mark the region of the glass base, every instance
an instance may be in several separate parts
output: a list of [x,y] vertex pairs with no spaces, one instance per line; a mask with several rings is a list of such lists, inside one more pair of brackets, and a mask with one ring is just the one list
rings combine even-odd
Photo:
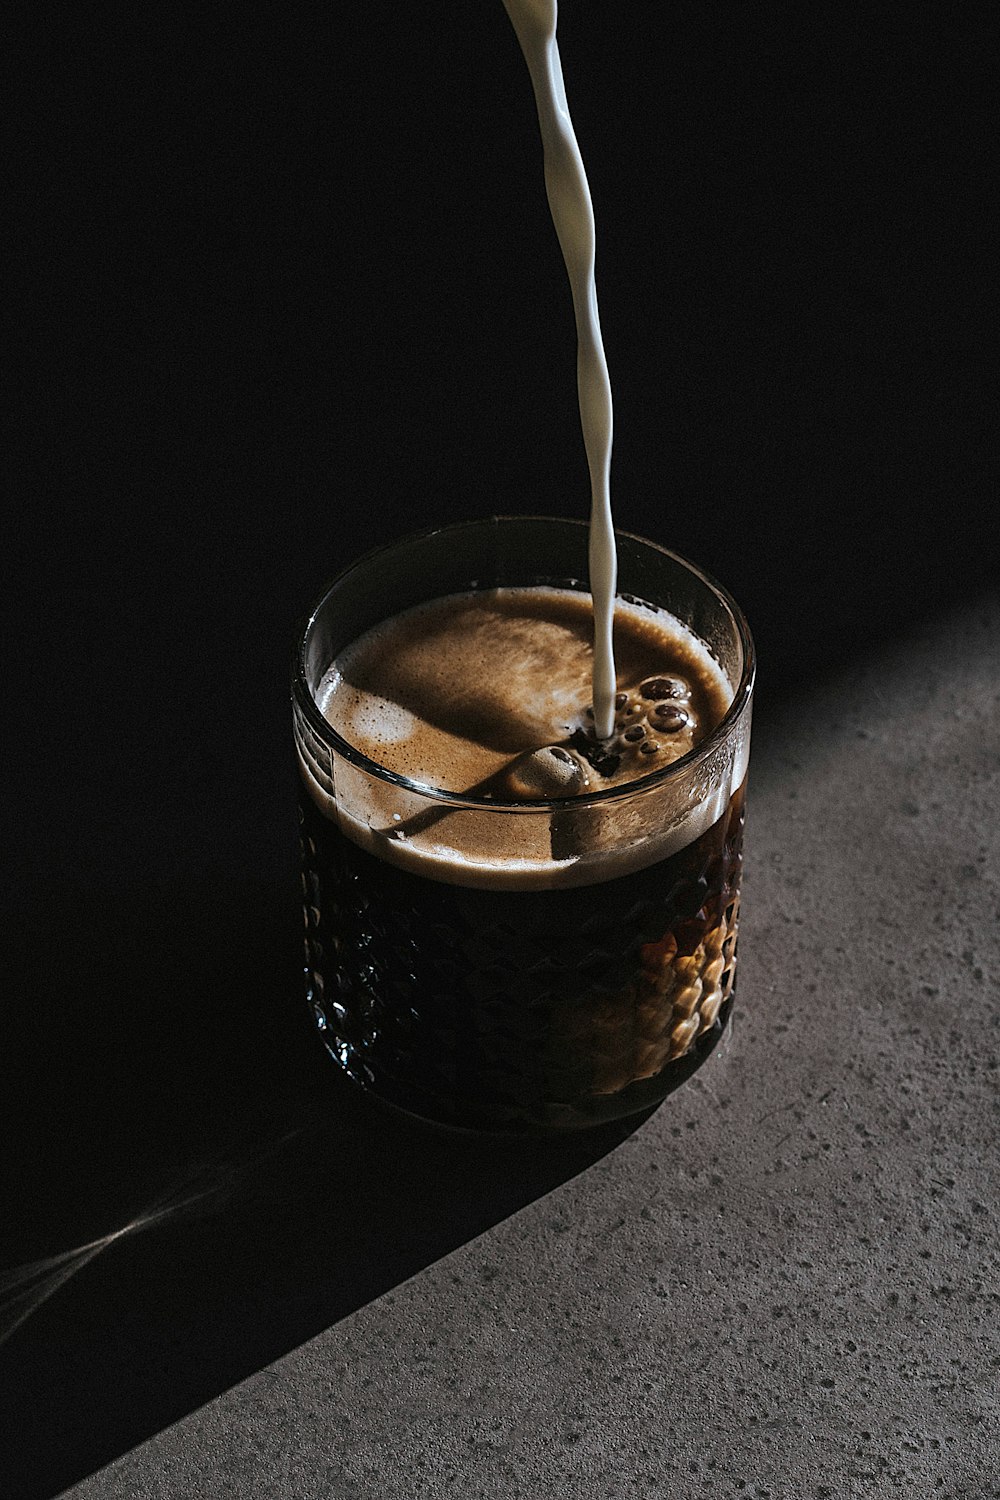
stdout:
[[476,1109],[469,1102],[431,1093],[380,1074],[373,1077],[367,1060],[346,1042],[331,1038],[317,1021],[317,1030],[326,1052],[343,1073],[369,1097],[405,1116],[450,1129],[504,1135],[560,1134],[600,1127],[621,1119],[647,1114],[689,1079],[707,1060],[726,1035],[734,1001],[732,992],[711,1028],[701,1036],[686,1055],[669,1064],[658,1077],[638,1081],[612,1095],[596,1096],[569,1104],[536,1105],[529,1114],[504,1112],[495,1106]]

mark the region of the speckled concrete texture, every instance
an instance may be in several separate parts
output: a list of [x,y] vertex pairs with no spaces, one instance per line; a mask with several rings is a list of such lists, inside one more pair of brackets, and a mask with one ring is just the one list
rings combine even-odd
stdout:
[[850,1500],[893,1495],[983,1500],[1000,1495],[998,1178],[1000,682],[1000,607],[971,605],[756,721],[738,1010],[733,1034],[702,1071],[615,1151],[581,1175],[68,1492],[80,1500],[150,1500],[154,1497],[356,1497],[411,1500],[442,1496],[743,1497],[777,1500]]

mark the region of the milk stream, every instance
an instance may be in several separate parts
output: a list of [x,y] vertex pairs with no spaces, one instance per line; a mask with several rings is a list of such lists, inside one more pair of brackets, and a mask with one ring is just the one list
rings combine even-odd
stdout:
[[613,650],[613,621],[617,576],[617,558],[610,502],[610,469],[613,420],[611,390],[600,327],[595,280],[595,228],[591,196],[581,156],[569,113],[556,34],[557,0],[503,0],[528,66],[534,91],[543,147],[545,184],[552,217],[569,276],[577,330],[577,380],[581,422],[591,482],[589,549],[589,578],[594,610],[593,700],[596,736],[605,740],[613,734],[616,679]]

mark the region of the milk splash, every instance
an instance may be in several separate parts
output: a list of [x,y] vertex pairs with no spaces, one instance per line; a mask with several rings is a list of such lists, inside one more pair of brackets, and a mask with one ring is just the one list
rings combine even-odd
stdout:
[[613,420],[610,384],[600,328],[595,281],[595,227],[591,197],[581,155],[570,118],[556,34],[557,0],[503,0],[529,69],[534,91],[543,146],[545,183],[550,209],[570,281],[578,338],[577,379],[581,422],[591,482],[589,570],[594,616],[593,705],[597,738],[607,739],[613,734],[616,681],[613,651],[613,619],[617,577],[617,560],[610,501],[610,468]]

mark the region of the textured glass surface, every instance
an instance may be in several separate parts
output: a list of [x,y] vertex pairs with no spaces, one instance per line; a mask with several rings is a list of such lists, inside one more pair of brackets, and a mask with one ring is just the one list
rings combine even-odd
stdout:
[[571,1127],[627,1114],[656,1101],[691,1072],[719,1035],[734,987],[743,827],[742,788],[721,819],[695,842],[663,862],[602,886],[537,892],[491,892],[455,887],[388,866],[343,837],[304,793],[301,804],[306,973],[309,999],[326,1047],[353,1078],[405,1109],[446,1122],[508,1128],[534,1125]]

